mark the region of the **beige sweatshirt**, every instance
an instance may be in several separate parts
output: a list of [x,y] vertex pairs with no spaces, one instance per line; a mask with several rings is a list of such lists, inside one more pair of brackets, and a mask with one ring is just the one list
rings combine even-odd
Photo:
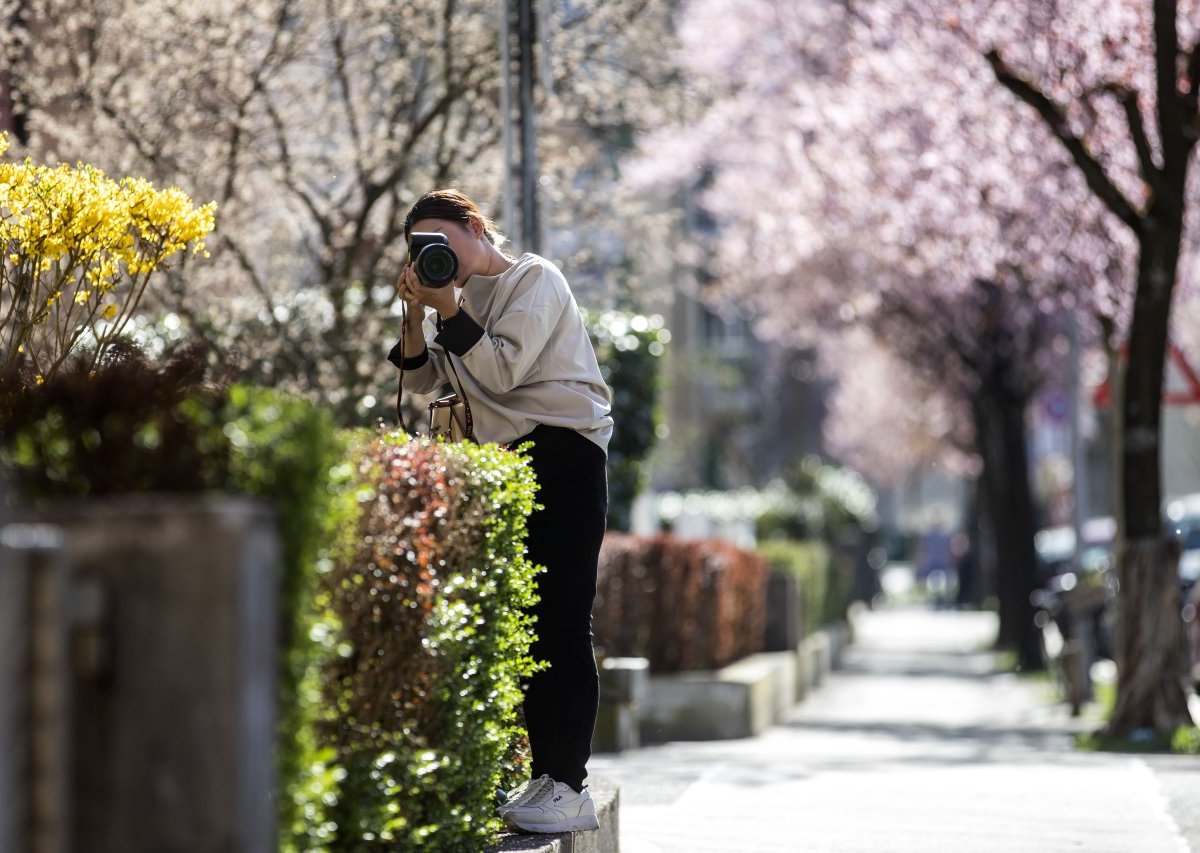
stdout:
[[[573,428],[606,451],[612,433],[611,392],[603,379],[578,306],[563,274],[552,262],[533,254],[524,254],[511,268],[497,276],[472,276],[463,286],[461,311],[438,328],[433,311],[425,319],[426,352],[406,360],[399,342],[387,357],[396,365],[404,364],[403,389],[418,394],[430,394],[448,382],[465,395],[471,407],[475,434],[479,441],[507,443],[524,436],[540,424]],[[458,388],[446,363],[451,358],[463,388]]]

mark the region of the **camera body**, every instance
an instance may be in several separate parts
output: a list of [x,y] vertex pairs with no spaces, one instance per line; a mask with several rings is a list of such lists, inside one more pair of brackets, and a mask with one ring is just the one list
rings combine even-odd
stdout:
[[409,259],[422,283],[428,288],[441,288],[453,282],[458,275],[459,269],[458,258],[449,245],[448,237],[442,233],[432,232],[414,232],[410,234],[409,249]]

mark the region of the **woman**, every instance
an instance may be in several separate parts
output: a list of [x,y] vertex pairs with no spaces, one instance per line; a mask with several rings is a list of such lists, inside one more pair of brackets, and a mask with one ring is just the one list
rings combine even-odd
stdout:
[[[543,507],[528,519],[528,558],[547,569],[539,576],[533,657],[550,663],[525,685],[524,710],[532,757],[532,778],[511,793],[499,812],[508,826],[526,831],[550,833],[598,828],[595,809],[584,783],[598,701],[598,680],[591,640],[591,608],[595,593],[597,564],[607,511],[606,452],[612,430],[611,399],[572,292],[556,265],[532,253],[514,259],[500,250],[503,238],[470,198],[454,190],[429,192],[415,203],[405,223],[406,241],[413,232],[442,232],[459,260],[459,274],[450,287],[426,288],[410,263],[399,276],[398,293],[407,303],[405,335],[388,358],[403,369],[404,389],[420,394],[433,392],[450,380],[469,402],[477,440],[512,445],[533,442],[529,453],[539,486],[537,500]],[[435,322],[423,323],[426,308],[436,313]]]

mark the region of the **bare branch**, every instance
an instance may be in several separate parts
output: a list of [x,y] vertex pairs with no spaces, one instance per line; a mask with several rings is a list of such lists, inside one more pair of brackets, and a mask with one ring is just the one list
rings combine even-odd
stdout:
[[307,210],[319,229],[324,240],[328,243],[334,229],[329,217],[322,212],[313,197],[302,188],[294,176],[293,163],[287,138],[287,130],[282,118],[268,99],[265,108],[274,128],[279,154],[278,164],[283,168],[283,184],[301,203]]
[[366,180],[366,172],[363,161],[364,144],[354,107],[354,99],[350,80],[347,73],[348,55],[346,50],[344,28],[337,19],[335,4],[326,2],[326,13],[330,22],[331,42],[334,52],[334,61],[333,68],[339,91],[341,95],[348,129],[352,140],[354,165],[361,183]]
[[1140,231],[1142,224],[1142,215],[1124,194],[1111,180],[1100,163],[1087,149],[1082,140],[1071,129],[1063,110],[1032,84],[1012,72],[1007,66],[996,50],[992,48],[985,55],[998,81],[1022,101],[1036,110],[1055,137],[1059,139],[1083,174],[1090,188],[1119,219],[1135,231]]
[[226,159],[226,176],[223,186],[221,200],[223,204],[233,198],[238,180],[241,176],[239,167],[241,146],[244,137],[243,126],[250,104],[256,96],[267,97],[266,88],[267,73],[278,61],[287,28],[287,23],[293,4],[290,0],[284,0],[275,17],[275,25],[269,45],[259,58],[250,77],[250,88],[237,102]]
[[1138,157],[1143,179],[1157,194],[1162,175],[1160,167],[1155,163],[1143,116],[1139,107],[1137,93],[1125,86],[1113,82],[1101,88],[1114,96],[1122,106]]

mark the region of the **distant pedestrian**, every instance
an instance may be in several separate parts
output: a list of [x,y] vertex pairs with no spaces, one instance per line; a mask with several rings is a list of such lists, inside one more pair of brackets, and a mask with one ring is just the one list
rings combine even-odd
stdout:
[[515,446],[528,442],[541,508],[528,520],[528,558],[548,570],[539,576],[533,657],[550,663],[525,684],[524,711],[532,756],[532,778],[512,792],[499,811],[507,826],[525,831],[553,833],[598,828],[596,813],[585,783],[599,694],[591,631],[591,610],[596,589],[597,565],[607,512],[606,453],[612,430],[611,399],[574,296],[562,272],[546,258],[527,253],[516,259],[501,250],[504,238],[468,197],[454,190],[428,192],[414,204],[405,223],[406,240],[416,232],[445,234],[460,266],[451,286],[427,287],[410,263],[401,274],[397,290],[408,306],[403,349],[397,344],[388,359],[404,368],[403,387],[415,393],[431,393],[451,380],[470,405],[477,440]]
[[947,606],[950,600],[951,589],[955,582],[955,569],[953,549],[953,538],[939,522],[923,535],[920,546],[920,556],[917,575],[933,598],[934,606],[939,609]]

